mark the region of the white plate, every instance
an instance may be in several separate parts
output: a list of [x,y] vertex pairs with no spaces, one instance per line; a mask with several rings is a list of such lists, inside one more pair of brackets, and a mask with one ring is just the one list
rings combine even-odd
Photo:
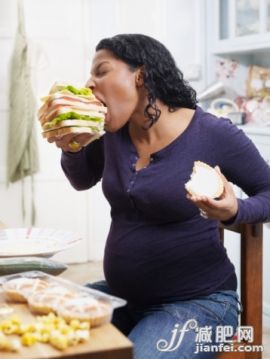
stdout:
[[82,239],[74,232],[54,229],[33,228],[12,228],[0,230],[0,257],[36,256],[44,256],[48,257],[54,254],[70,247]]

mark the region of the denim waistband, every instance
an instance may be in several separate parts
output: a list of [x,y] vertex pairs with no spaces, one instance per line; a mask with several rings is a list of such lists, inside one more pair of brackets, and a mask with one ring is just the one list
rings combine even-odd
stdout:
[[[242,313],[243,309],[243,306],[240,300],[239,295],[236,291],[230,290],[220,290],[213,293],[208,296],[205,297],[209,297],[207,298],[211,299],[211,297],[218,301],[222,301],[225,300],[230,301],[230,299],[233,299],[238,303],[239,307],[237,307],[238,313]],[[231,304],[233,304],[232,302]]]

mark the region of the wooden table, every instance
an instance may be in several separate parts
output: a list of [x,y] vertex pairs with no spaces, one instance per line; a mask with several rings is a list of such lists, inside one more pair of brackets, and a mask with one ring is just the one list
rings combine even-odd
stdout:
[[[30,359],[53,358],[82,359],[80,358],[99,359],[132,359],[132,343],[118,330],[111,324],[106,324],[96,328],[90,329],[90,338],[88,342],[84,343],[68,348],[64,352],[53,348],[50,344],[37,343],[30,347],[22,347],[20,351],[16,353],[10,353],[0,352],[0,359]],[[22,304],[14,304],[14,313],[20,316],[24,322],[28,322],[33,316],[28,309],[26,305]]]

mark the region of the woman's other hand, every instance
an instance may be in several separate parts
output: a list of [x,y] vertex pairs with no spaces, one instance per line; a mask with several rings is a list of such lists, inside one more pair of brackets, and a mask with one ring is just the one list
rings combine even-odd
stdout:
[[222,194],[219,199],[214,199],[204,196],[196,196],[187,194],[187,198],[191,200],[199,209],[202,217],[210,219],[222,221],[226,221],[233,218],[237,214],[238,208],[238,204],[237,199],[234,192],[232,184],[228,182],[224,175],[221,172],[218,166],[216,166],[215,169],[221,176],[223,180],[224,186],[224,190]]

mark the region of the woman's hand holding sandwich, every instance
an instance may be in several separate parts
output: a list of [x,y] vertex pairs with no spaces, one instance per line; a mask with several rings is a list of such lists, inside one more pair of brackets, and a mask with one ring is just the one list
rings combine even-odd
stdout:
[[83,133],[79,134],[75,133],[71,133],[61,137],[59,136],[55,137],[51,137],[46,140],[51,143],[55,143],[57,147],[62,149],[63,151],[68,152],[77,152],[81,150],[82,148],[86,146],[95,139],[95,135],[88,133]]

